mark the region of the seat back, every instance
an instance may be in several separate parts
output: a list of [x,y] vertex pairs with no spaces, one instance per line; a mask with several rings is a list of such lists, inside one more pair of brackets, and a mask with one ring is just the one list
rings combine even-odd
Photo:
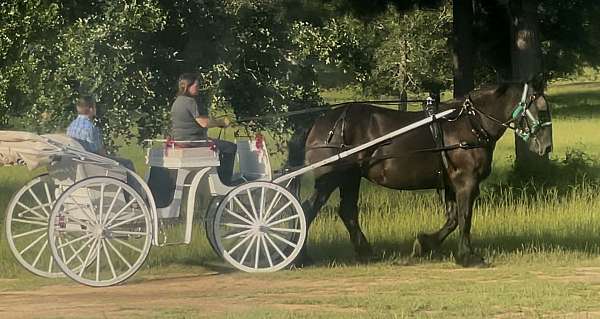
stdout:
[[261,180],[270,181],[272,177],[271,167],[269,155],[263,139],[248,138],[248,139],[236,140],[237,148],[237,157],[238,157],[240,173],[243,178],[247,180]]
[[148,149],[146,159],[148,165],[152,167],[179,168],[195,168],[219,166],[219,161],[217,153],[214,150],[207,146],[189,148],[155,147]]

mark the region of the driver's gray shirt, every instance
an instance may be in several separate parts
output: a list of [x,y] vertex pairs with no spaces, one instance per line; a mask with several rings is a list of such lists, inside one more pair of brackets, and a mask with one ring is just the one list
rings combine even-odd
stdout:
[[206,108],[198,106],[195,98],[182,95],[177,97],[173,104],[171,109],[172,133],[172,137],[176,140],[182,141],[203,140],[207,138],[207,129],[200,126],[195,119],[202,116],[208,116],[208,112]]

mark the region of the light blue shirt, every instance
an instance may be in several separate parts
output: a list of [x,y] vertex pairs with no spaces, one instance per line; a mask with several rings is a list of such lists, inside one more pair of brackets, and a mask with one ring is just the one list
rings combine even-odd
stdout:
[[67,129],[67,135],[72,138],[78,141],[86,150],[90,152],[97,153],[103,148],[103,145],[100,131],[87,116],[83,115],[79,115],[76,119],[71,122]]

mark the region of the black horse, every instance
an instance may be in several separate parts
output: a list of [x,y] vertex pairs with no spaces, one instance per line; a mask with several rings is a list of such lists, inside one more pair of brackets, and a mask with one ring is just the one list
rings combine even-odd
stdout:
[[[382,186],[399,190],[440,189],[444,192],[446,216],[446,223],[436,232],[418,234],[413,251],[413,255],[424,255],[438,248],[447,236],[459,226],[460,236],[456,262],[465,266],[483,264],[483,258],[475,254],[472,248],[470,234],[473,203],[479,193],[479,185],[490,173],[495,144],[508,128],[514,129],[528,144],[530,150],[542,156],[551,151],[551,127],[549,107],[544,96],[521,84],[505,84],[474,91],[466,100],[454,100],[440,105],[440,110],[455,108],[456,112],[438,121],[443,143],[436,143],[431,126],[425,126],[363,151],[347,159],[316,169],[314,194],[303,204],[309,226],[336,187],[340,190],[339,215],[348,231],[355,250],[359,258],[369,258],[372,250],[359,225],[357,201],[362,177]],[[352,147],[357,146],[426,117],[426,112],[400,112],[360,103],[354,103],[329,111],[318,119],[307,134],[305,145],[305,156],[309,163],[314,163]],[[305,263],[310,262],[305,247],[299,261]]]

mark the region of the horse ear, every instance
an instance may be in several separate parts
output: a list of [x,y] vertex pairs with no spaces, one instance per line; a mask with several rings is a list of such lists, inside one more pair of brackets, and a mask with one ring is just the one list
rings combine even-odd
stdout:
[[536,74],[528,81],[532,88],[534,92],[543,92],[545,88],[547,82],[546,79],[546,75],[541,72]]

